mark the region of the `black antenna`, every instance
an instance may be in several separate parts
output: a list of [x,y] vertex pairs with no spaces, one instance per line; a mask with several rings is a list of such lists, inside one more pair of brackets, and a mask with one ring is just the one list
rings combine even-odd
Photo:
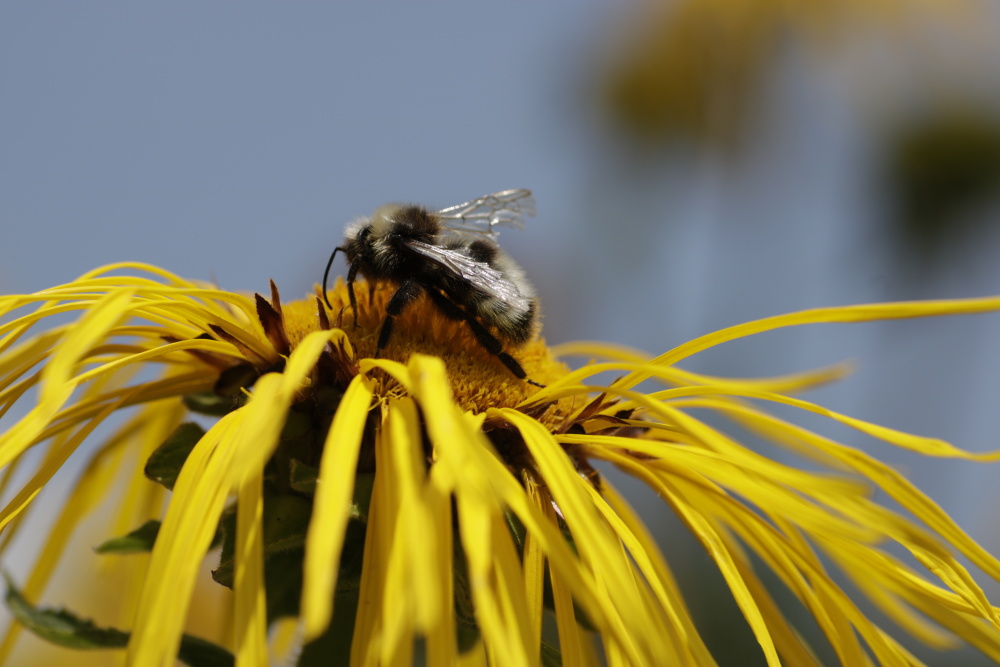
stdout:
[[329,273],[336,254],[338,251],[342,251],[346,252],[346,249],[337,246],[334,250],[329,259],[324,272],[323,279],[323,295],[326,306],[332,310],[332,306],[327,295],[327,285]]

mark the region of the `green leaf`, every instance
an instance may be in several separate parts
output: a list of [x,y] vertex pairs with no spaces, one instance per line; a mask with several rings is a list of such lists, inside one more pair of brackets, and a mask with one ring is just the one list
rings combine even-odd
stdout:
[[236,664],[234,658],[229,651],[213,643],[191,635],[183,634],[178,652],[178,660],[191,667],[232,667]]
[[210,416],[222,416],[232,411],[238,404],[234,398],[229,396],[219,396],[214,390],[184,395],[182,399],[186,407],[194,412]]
[[236,508],[235,504],[225,508],[219,522],[218,532],[222,534],[222,547],[219,565],[211,574],[216,582],[228,588],[233,589],[233,562],[236,543],[236,534],[237,530],[236,519]]
[[285,421],[280,436],[282,440],[294,440],[311,438],[315,432],[315,423],[312,415],[309,411],[304,411],[309,404],[292,406],[292,408],[286,415]]
[[161,525],[160,520],[149,520],[141,526],[124,536],[110,539],[96,547],[95,551],[100,554],[114,553],[121,554],[148,552],[152,550]]
[[192,449],[205,433],[201,426],[192,422],[188,422],[180,425],[153,453],[147,461],[144,472],[148,478],[172,490],[180,471]]
[[355,485],[350,512],[351,519],[363,522],[367,522],[368,514],[375,477],[375,473],[358,473],[355,477]]
[[[355,485],[350,510],[350,518],[362,522],[367,522],[367,515],[374,483],[374,473],[357,473],[355,480]],[[292,459],[290,463],[290,486],[292,490],[309,495],[314,495],[319,469],[303,463],[297,459]]]
[[38,609],[28,602],[14,585],[9,576],[4,574],[7,585],[5,601],[9,610],[26,629],[49,642],[66,647],[80,649],[124,648],[127,644],[130,634],[115,629],[98,627],[89,620],[81,619],[66,610]]
[[270,556],[265,560],[264,571],[266,607],[268,623],[284,617],[298,617],[300,602],[302,596],[304,549],[300,548]]
[[[265,546],[264,563],[265,597],[269,622],[281,617],[298,615],[303,577],[304,548],[300,547],[290,549],[269,551]],[[218,568],[212,572],[213,579],[218,583],[231,589],[233,585],[234,571],[234,557],[236,537],[236,507],[232,506],[226,510],[220,523],[220,532],[222,536],[222,551]],[[265,515],[270,501],[265,496]]]
[[227,369],[221,372],[214,388],[214,392],[218,397],[229,398],[230,411],[242,403],[244,395],[243,389],[251,387],[259,377],[261,373],[251,363],[242,363]]
[[471,583],[469,579],[467,562],[464,551],[459,539],[455,539],[453,543],[453,587],[457,645],[460,653],[465,653],[473,649],[479,641],[481,634],[475,615],[475,610],[472,598]]
[[[161,521],[151,519],[138,528],[123,536],[107,540],[95,548],[95,553],[106,554],[112,553],[121,554],[142,553],[151,552],[161,525]],[[210,545],[209,550],[216,548],[221,544],[222,536],[221,531],[217,530]]]
[[297,663],[297,667],[337,667],[350,665],[351,647],[360,595],[360,589],[339,590],[339,586],[334,598],[333,617],[329,625],[324,633],[304,646]]
[[[507,511],[504,516],[519,553],[522,558],[527,534],[526,528],[521,521],[514,513]],[[554,610],[554,600],[551,585],[550,574],[547,567],[544,574],[543,603],[544,607],[550,611]],[[585,612],[574,600],[574,606],[577,622],[588,630],[595,630],[595,627]],[[579,552],[571,533],[565,524],[560,518],[559,523],[561,531],[567,543],[575,554]]]
[[[268,621],[287,616],[298,616],[303,578],[304,540],[312,505],[307,499],[292,495],[266,495],[264,515],[264,574]],[[338,573],[337,590],[347,593],[360,587],[366,524],[352,520],[348,525]],[[236,506],[227,508],[220,523],[223,547],[219,567],[211,574],[217,583],[232,588],[233,584],[236,523]]]
[[[284,495],[265,495],[264,503],[263,526],[264,552],[265,561],[275,554],[302,548],[304,544],[312,508],[311,501],[297,495],[288,494]],[[213,577],[219,584],[232,588],[234,559],[236,539],[236,512],[234,506],[224,513],[221,523],[223,537],[222,542],[222,552],[219,566],[213,573]]]
[[336,587],[334,593],[333,618],[325,631],[313,641],[305,645],[296,667],[332,667],[350,664],[350,651],[359,601],[367,524],[352,520],[348,525],[339,567]]
[[263,519],[264,550],[265,556],[279,552],[301,547],[304,545],[312,510],[312,502],[300,496],[290,494],[284,495],[267,496],[264,508]]
[[509,510],[505,512],[505,520],[517,547],[519,555],[523,558],[523,553],[527,535],[527,530],[517,515]]
[[318,468],[303,463],[297,459],[292,459],[290,463],[290,487],[295,491],[309,495],[313,495],[315,491],[316,481],[318,477]]
[[[5,600],[10,611],[25,628],[34,634],[54,644],[80,650],[111,649],[125,648],[131,634],[117,629],[97,627],[91,620],[82,619],[68,611],[38,608],[28,602],[14,585],[9,576],[5,573],[7,588]],[[235,659],[228,651],[208,641],[188,635],[183,635],[178,653],[178,659],[191,667],[232,667]]]
[[541,643],[541,661],[542,667],[561,667],[562,663],[561,652],[557,649],[553,647],[543,640]]

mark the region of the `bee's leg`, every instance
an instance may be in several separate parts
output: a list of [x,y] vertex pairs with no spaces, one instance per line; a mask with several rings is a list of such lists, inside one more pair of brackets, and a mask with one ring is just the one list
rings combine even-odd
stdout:
[[482,347],[495,356],[518,378],[538,387],[544,386],[528,378],[526,373],[515,358],[503,351],[502,343],[474,317],[436,290],[430,289],[428,293],[439,309],[444,315],[452,319],[466,322]]
[[389,341],[394,325],[394,318],[402,313],[405,308],[421,295],[423,288],[417,281],[407,280],[402,283],[388,302],[386,309],[386,315],[382,325],[374,357],[378,357]]
[[346,282],[352,312],[354,320],[354,328],[357,329],[358,325],[358,316],[357,301],[354,288],[354,284],[357,276],[360,264],[356,262],[351,264],[347,275]]

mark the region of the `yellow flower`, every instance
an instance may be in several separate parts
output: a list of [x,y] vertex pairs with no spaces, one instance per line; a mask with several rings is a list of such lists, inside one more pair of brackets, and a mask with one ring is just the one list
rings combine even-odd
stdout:
[[[427,664],[581,665],[713,664],[666,559],[636,513],[593,464],[604,461],[649,485],[699,540],[720,571],[770,664],[817,664],[812,651],[784,616],[755,569],[762,563],[801,601],[843,664],[914,664],[897,638],[908,634],[942,649],[961,639],[1000,661],[1000,616],[963,561],[991,579],[1000,579],[1000,563],[901,475],[870,456],[773,415],[766,406],[780,405],[818,414],[902,448],[931,456],[993,461],[1000,453],[972,455],[941,442],[859,421],[789,395],[841,375],[841,368],[756,380],[714,378],[684,372],[674,365],[700,350],[740,337],[787,326],[981,312],[1000,309],[1000,298],[826,308],[760,320],[703,336],[653,359],[605,344],[572,344],[550,350],[538,339],[513,352],[538,388],[518,380],[460,324],[438,316],[430,305],[418,304],[399,319],[397,334],[379,359],[370,358],[390,291],[358,284],[359,312],[351,314],[342,282],[331,291],[332,310],[316,297],[283,305],[274,286],[269,301],[188,282],[152,266],[106,266],[60,288],[0,298],[0,410],[27,404],[0,437],[5,486],[17,466],[35,466],[0,514],[6,545],[32,500],[71,456],[91,456],[22,592],[11,586],[7,602],[23,625],[59,643],[125,647],[130,665],[169,665],[234,654],[239,665],[266,665],[300,631],[297,664],[410,664],[424,651]],[[86,635],[82,619],[36,608],[72,530],[121,478],[125,486],[113,530],[100,548],[113,563],[125,609],[118,627]],[[199,572],[207,558],[217,564],[214,579],[232,589],[229,633],[197,638],[184,634]],[[692,415],[707,409],[811,462],[809,470],[768,459]],[[122,410],[131,415],[88,453],[81,449],[103,422]],[[207,431],[185,421],[191,411],[219,416]],[[572,372],[553,355],[600,358]],[[861,597],[878,608],[891,625],[865,615]],[[557,637],[543,636],[544,615],[555,618]],[[871,490],[880,489],[901,511],[876,502]],[[0,650],[8,656],[18,629],[12,625]],[[589,380],[608,371],[620,376],[608,385]],[[846,578],[859,592],[852,598],[841,584]],[[920,569],[899,558],[902,549]]]
[[[789,54],[807,66],[836,64],[837,55],[873,42],[880,47],[879,60],[898,52],[907,64],[922,63],[918,71],[926,78],[946,71],[927,29],[933,29],[937,38],[956,44],[985,60],[994,55],[996,41],[992,34],[992,18],[982,11],[983,5],[965,0],[783,0],[680,0],[668,3],[654,0],[631,5],[632,14],[612,43],[605,50],[599,74],[598,102],[609,120],[641,149],[660,148],[665,141],[679,136],[722,148],[741,147],[748,137],[748,125],[761,105],[761,96],[768,90],[771,73]],[[870,84],[861,90],[870,96],[880,88]],[[854,72],[850,80],[864,84],[865,78]]]

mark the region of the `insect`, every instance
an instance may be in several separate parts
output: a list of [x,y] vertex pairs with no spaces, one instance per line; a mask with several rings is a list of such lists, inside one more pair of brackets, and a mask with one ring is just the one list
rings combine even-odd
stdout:
[[388,302],[375,353],[376,358],[387,344],[393,332],[395,318],[423,294],[427,295],[440,313],[453,320],[466,322],[480,345],[497,358],[517,377],[535,385],[517,361],[503,349],[505,345],[516,346],[528,341],[535,332],[538,308],[533,288],[525,279],[522,269],[496,245],[497,225],[523,228],[525,217],[535,215],[534,200],[529,189],[512,189],[488,195],[434,212],[418,205],[390,204],[379,207],[371,217],[359,218],[346,226],[344,244],[334,249],[324,271],[323,290],[327,306],[332,308],[325,292],[331,266],[338,251],[345,253],[349,266],[346,282],[352,311],[358,313],[354,284],[359,273],[370,281],[385,281],[398,286]]

